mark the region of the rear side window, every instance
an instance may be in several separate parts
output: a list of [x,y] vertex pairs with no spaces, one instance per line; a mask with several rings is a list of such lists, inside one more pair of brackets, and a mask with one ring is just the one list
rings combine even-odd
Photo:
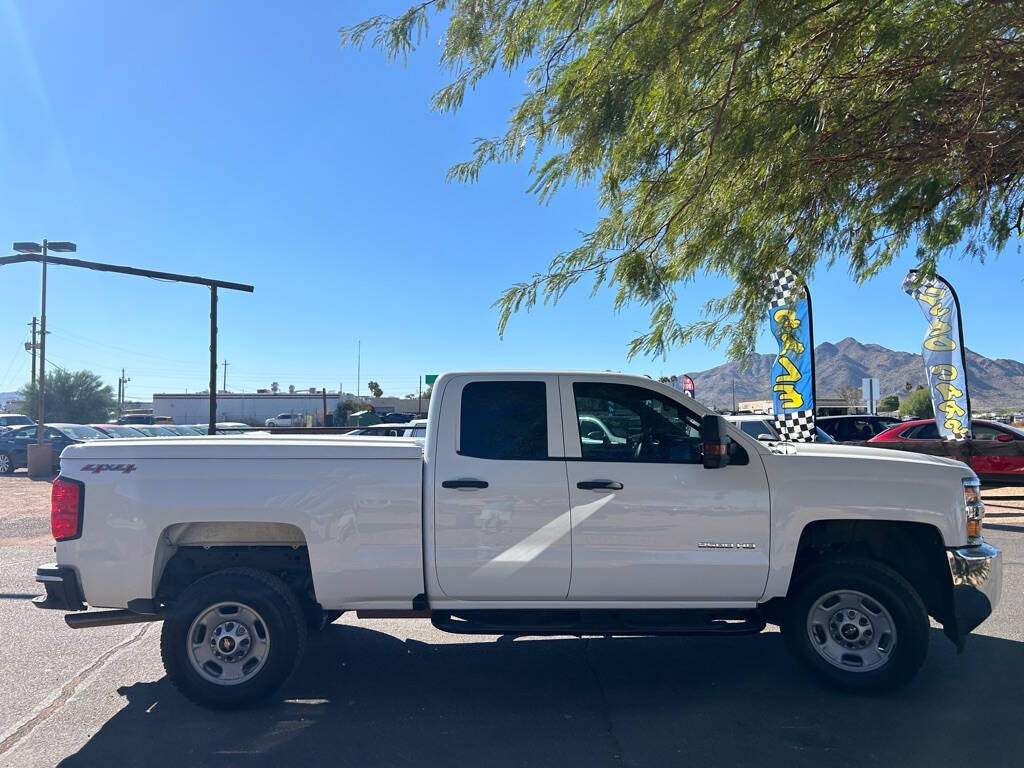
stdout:
[[935,423],[930,423],[911,428],[903,432],[900,436],[906,439],[937,440],[939,436]]
[[460,426],[460,455],[488,459],[511,460],[545,460],[548,456],[546,386],[544,382],[518,381],[488,381],[468,383],[463,389],[462,394]]
[[833,421],[820,421],[816,424],[819,428],[834,438],[839,437],[839,426],[837,422]]

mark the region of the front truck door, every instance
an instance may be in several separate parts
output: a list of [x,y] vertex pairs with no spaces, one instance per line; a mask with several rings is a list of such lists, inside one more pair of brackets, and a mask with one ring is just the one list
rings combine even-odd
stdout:
[[562,442],[562,427],[557,376],[516,374],[497,378],[455,377],[444,386],[433,470],[435,565],[439,585],[446,596],[456,599],[505,600],[564,600],[568,592],[571,570],[569,498]]
[[562,376],[561,385],[567,466],[571,499],[573,568],[569,600],[600,600],[720,602],[752,601],[763,595],[769,564],[769,497],[766,476],[758,455],[749,450],[747,463],[713,470],[703,468],[698,414],[683,401],[659,391],[629,383]]

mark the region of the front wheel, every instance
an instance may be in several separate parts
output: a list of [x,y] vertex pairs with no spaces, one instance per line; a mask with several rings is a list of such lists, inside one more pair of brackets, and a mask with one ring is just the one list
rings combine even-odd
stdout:
[[856,690],[886,690],[902,685],[914,677],[926,658],[928,639],[928,615],[920,597],[909,582],[888,566],[869,559],[851,558],[830,560],[814,566],[800,578],[788,602],[783,631],[789,649],[821,678],[840,687]]
[[254,569],[237,568],[223,570],[202,578],[186,588],[175,602],[164,622],[161,637],[161,654],[168,678],[186,697],[199,704],[215,708],[233,708],[248,705],[271,695],[291,674],[305,646],[306,628],[303,613],[295,597],[284,582],[268,573]]
[[0,451],[0,475],[11,474],[14,470],[14,463],[12,457],[8,454]]

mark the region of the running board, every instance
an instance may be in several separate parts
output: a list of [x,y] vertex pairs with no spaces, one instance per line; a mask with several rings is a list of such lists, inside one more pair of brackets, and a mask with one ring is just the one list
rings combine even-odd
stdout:
[[632,636],[657,635],[732,635],[755,634],[763,630],[767,622],[758,611],[662,610],[468,610],[464,611],[433,611],[431,617],[432,626],[443,631],[460,634],[513,635],[517,636],[586,635],[609,635]]

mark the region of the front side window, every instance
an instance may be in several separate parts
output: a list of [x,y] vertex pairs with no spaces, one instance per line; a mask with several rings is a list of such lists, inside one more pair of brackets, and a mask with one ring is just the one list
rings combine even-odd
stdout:
[[849,419],[844,422],[844,427],[843,436],[845,440],[854,441],[861,440],[865,441],[870,439],[876,434],[869,421],[858,419]]
[[988,440],[990,441],[997,440],[1003,432],[988,425],[976,425],[972,425],[972,435],[975,440]]
[[573,386],[574,397],[580,428],[581,455],[584,460],[691,463],[698,463],[702,460],[699,421],[696,416],[671,399],[642,387],[622,384],[577,382]]
[[462,390],[459,455],[487,459],[510,460],[543,460],[548,458],[548,440],[546,383],[542,381],[483,381],[468,383]]

